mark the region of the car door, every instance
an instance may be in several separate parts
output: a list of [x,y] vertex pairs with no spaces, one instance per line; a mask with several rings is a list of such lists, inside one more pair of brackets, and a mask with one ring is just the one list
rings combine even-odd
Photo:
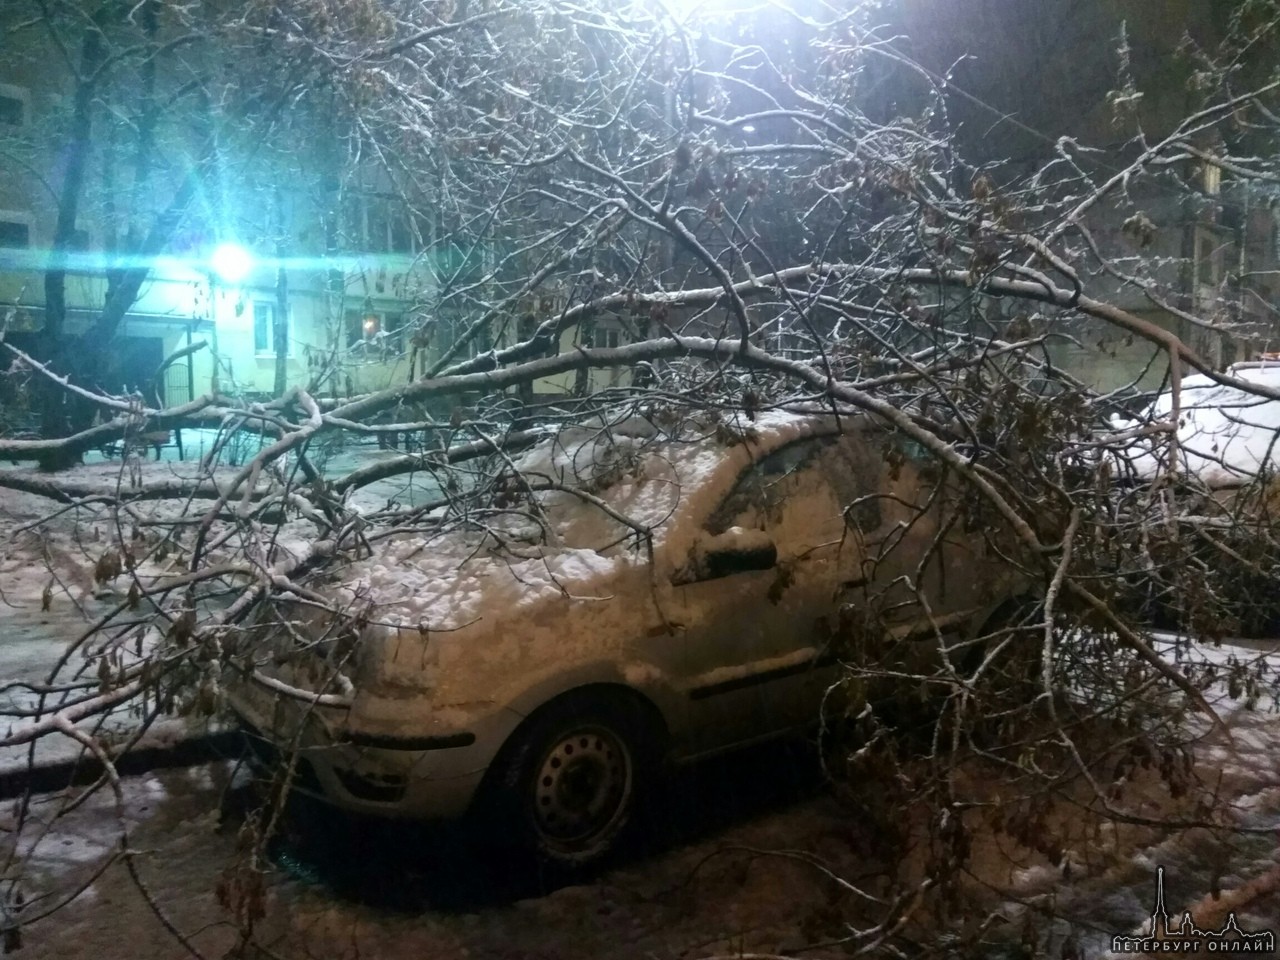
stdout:
[[690,727],[684,752],[695,755],[778,733],[815,719],[817,707],[809,678],[824,652],[846,537],[841,503],[827,472],[836,437],[804,439],[775,451],[748,467],[702,525],[702,561],[693,563],[694,572],[675,585],[674,617],[683,625],[683,692],[688,699]]
[[969,528],[956,485],[927,451],[902,434],[887,429],[868,428],[848,455],[865,465],[865,484],[877,490],[875,496],[862,498],[865,506],[847,511],[851,529],[862,546],[862,575],[844,580],[841,598],[845,622],[854,621],[861,649],[841,649],[841,654],[873,671],[930,672],[940,663],[936,646],[940,635],[949,648],[966,637],[973,618],[997,592],[991,563],[981,537]]

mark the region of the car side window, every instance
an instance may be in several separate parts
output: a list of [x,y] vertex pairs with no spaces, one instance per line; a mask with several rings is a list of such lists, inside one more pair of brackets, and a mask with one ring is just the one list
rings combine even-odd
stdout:
[[936,459],[919,441],[895,429],[884,428],[868,431],[868,441],[878,445],[885,460],[892,468],[899,467],[905,462],[919,468],[936,466]]
[[924,465],[932,464],[934,460],[926,448],[918,441],[901,433],[893,432],[888,435],[893,448],[899,451],[909,461],[915,464]]
[[872,427],[864,432],[862,446],[865,456],[875,459],[879,473],[877,488],[886,496],[874,498],[876,517],[871,516],[870,500],[864,497],[862,502],[868,505],[867,510],[849,510],[850,516],[865,533],[896,514],[900,521],[905,517],[911,517],[934,497],[944,472],[937,459],[923,444],[905,433],[886,427]]
[[749,466],[741,475],[730,492],[710,516],[704,526],[709,534],[718,535],[735,526],[751,529],[765,528],[776,522],[786,501],[797,492],[801,474],[822,451],[831,446],[835,438],[824,437],[805,439],[781,448]]
[[879,444],[880,436],[864,426],[842,436],[824,457],[825,473],[841,505],[844,525],[863,534],[870,534],[880,528],[893,510],[887,506],[886,496],[889,492],[887,481],[891,469]]

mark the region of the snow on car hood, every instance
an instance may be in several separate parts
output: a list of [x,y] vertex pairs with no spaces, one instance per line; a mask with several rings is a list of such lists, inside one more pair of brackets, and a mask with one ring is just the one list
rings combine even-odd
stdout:
[[[1252,479],[1264,468],[1274,469],[1280,466],[1280,402],[1251,394],[1238,388],[1220,385],[1202,374],[1183,377],[1178,428],[1179,464],[1184,472],[1198,476],[1210,486],[1234,485]],[[1228,373],[1238,379],[1280,389],[1280,364],[1247,363],[1234,365]],[[1131,469],[1139,478],[1152,478],[1167,461],[1166,447],[1156,452],[1148,444],[1131,449]],[[1156,397],[1149,412],[1152,420],[1166,419],[1172,414],[1173,396],[1169,390]]]
[[[550,534],[546,543],[515,542],[508,535],[533,529],[528,520],[499,515],[487,519],[504,543],[473,530],[457,530],[435,536],[403,535],[374,543],[372,555],[351,564],[331,591],[335,599],[359,610],[372,602],[361,661],[387,681],[420,687],[434,686],[457,658],[466,657],[469,675],[482,676],[500,660],[509,662],[508,669],[537,669],[539,656],[560,662],[597,654],[608,637],[640,632],[654,615],[655,593],[669,589],[670,572],[687,561],[704,516],[722,499],[746,464],[791,439],[808,434],[823,422],[820,418],[769,411],[735,425],[737,432],[749,431],[749,441],[729,444],[709,436],[678,440],[604,434],[600,429],[574,428],[530,450],[515,462],[530,484],[549,483],[585,488],[613,511],[652,531],[651,538],[641,537],[596,505],[559,489],[537,493]],[[538,636],[547,643],[535,656]]]

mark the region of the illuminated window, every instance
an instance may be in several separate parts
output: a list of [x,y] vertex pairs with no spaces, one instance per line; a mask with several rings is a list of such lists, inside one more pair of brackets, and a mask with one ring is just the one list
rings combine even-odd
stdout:
[[369,359],[379,359],[385,355],[398,354],[401,349],[401,329],[404,317],[400,314],[372,309],[351,309],[344,312],[344,320],[348,349],[351,354],[357,356],[362,354]]
[[1204,192],[1209,195],[1219,195],[1221,188],[1221,168],[1215,164],[1206,162],[1203,168],[1202,180]]

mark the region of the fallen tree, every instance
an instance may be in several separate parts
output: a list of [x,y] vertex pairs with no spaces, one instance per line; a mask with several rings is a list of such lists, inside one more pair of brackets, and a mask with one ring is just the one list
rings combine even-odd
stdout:
[[[1207,661],[1193,642],[1220,640],[1255,599],[1232,591],[1241,575],[1270,577],[1278,560],[1265,464],[1256,489],[1226,502],[1208,477],[1179,468],[1188,377],[1274,403],[1280,388],[1206,356],[1225,332],[1247,333],[1244,303],[1261,295],[1244,280],[1198,304],[1178,300],[1179,261],[1154,235],[1191,226],[1142,204],[1171,189],[1185,204],[1209,203],[1182,169],[1191,163],[1261,197],[1274,189],[1277,83],[1245,69],[1247,48],[1269,49],[1274,18],[1236,29],[1200,68],[1230,64],[1190,112],[1154,135],[1138,126],[1124,149],[1098,154],[1066,139],[1030,172],[991,158],[972,163],[948,117],[963,89],[908,56],[855,13],[815,21],[775,4],[736,17],[734,41],[703,34],[684,18],[595,5],[483,4],[484,30],[443,32],[425,11],[406,3],[392,40],[374,44],[285,24],[291,40],[383,91],[352,117],[351,137],[413,196],[431,196],[434,249],[466,252],[423,299],[421,327],[403,338],[414,372],[388,389],[343,397],[313,381],[260,404],[214,394],[171,408],[95,390],[6,343],[13,376],[31,377],[101,411],[106,422],[58,438],[0,439],[0,460],[67,462],[109,441],[194,425],[222,431],[212,455],[179,469],[127,459],[114,475],[0,470],[0,488],[62,505],[21,526],[49,538],[44,606],[70,603],[77,563],[106,603],[13,717],[0,748],[70,737],[113,771],[93,722],[132,701],[161,712],[215,713],[225,672],[236,671],[309,708],[350,702],[346,662],[382,618],[378,596],[333,600],[346,568],[392,539],[429,548],[457,530],[488,535],[495,556],[557,547],[540,497],[566,491],[606,514],[608,477],[548,478],[521,471],[516,454],[585,425],[611,438],[640,421],[669,439],[717,437],[729,448],[746,440],[756,417],[775,408],[867,417],[961,491],[937,537],[970,536],[1017,570],[1025,590],[962,658],[937,632],[938,660],[912,670],[877,653],[890,630],[885,598],[870,598],[832,633],[847,674],[823,715],[829,768],[853,804],[883,832],[885,875],[848,928],[858,952],[884,952],[934,936],[996,937],[991,924],[961,922],[989,905],[967,888],[971,836],[985,822],[1056,866],[1083,840],[1067,824],[1046,825],[1043,798],[1068,796],[1092,824],[1239,827],[1190,762],[1196,740],[1225,730],[1214,702],[1225,683],[1233,699],[1255,704],[1277,693],[1256,663]],[[1146,341],[1149,366],[1106,388],[1062,356],[1100,325],[1112,342]],[[343,649],[311,688],[287,683],[258,669],[270,639]],[[334,469],[332,447],[383,432],[421,436],[419,451]],[[7,852],[3,928],[18,930],[38,914],[22,908],[19,845]],[[897,114],[848,82],[876,64],[914,108]],[[773,48],[769,35],[786,25],[816,57],[812,67]],[[438,316],[466,318],[435,357],[422,346]],[[1147,601],[1154,593],[1183,640],[1153,638]],[[256,447],[241,465],[221,465],[228,438],[252,433]],[[491,521],[512,512],[540,532],[515,544]],[[904,574],[911,602],[928,607],[925,566]],[[1154,816],[1149,807],[1140,769],[1174,800]],[[653,529],[617,514],[640,550]],[[621,330],[619,346],[595,345],[592,329]],[[920,836],[894,818],[925,807]],[[874,684],[890,691],[881,710],[861,693]],[[253,913],[237,909],[245,946],[253,939]],[[593,382],[594,371],[627,371],[608,387]],[[24,803],[12,836],[34,828]],[[327,623],[321,642],[305,634],[309,622]],[[573,384],[539,396],[533,383]],[[423,635],[457,625],[422,622]]]

